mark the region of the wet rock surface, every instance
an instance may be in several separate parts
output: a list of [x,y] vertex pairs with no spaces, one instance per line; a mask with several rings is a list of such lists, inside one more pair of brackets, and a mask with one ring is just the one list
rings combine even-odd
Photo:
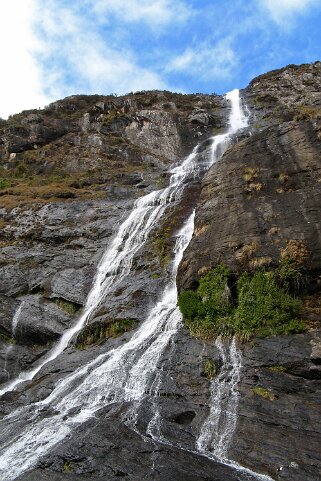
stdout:
[[233,459],[242,463],[245,458],[247,466],[270,474],[277,479],[316,481],[321,475],[321,460],[320,449],[321,427],[320,419],[321,409],[320,399],[321,381],[321,371],[317,358],[313,358],[312,349],[320,345],[321,330],[300,335],[284,336],[263,340],[256,340],[254,347],[246,346],[244,354],[238,424],[230,454]]
[[203,180],[201,194],[196,213],[194,236],[185,253],[178,273],[178,286],[180,291],[197,287],[199,277],[210,269],[220,264],[228,265],[236,275],[246,271],[253,272],[259,268],[272,269],[278,266],[286,249],[294,245],[304,246],[308,259],[305,265],[305,290],[316,309],[303,314],[309,325],[309,331],[305,334],[289,336],[277,336],[263,340],[257,339],[245,346],[240,390],[239,419],[229,456],[241,464],[257,471],[268,473],[275,479],[317,481],[321,476],[320,447],[320,391],[321,387],[319,359],[320,327],[320,249],[321,245],[320,226],[321,213],[320,202],[321,100],[320,95],[321,64],[290,66],[254,79],[243,94],[251,113],[251,137],[243,139],[227,151],[223,158],[213,165]]
[[229,150],[210,170],[204,178],[200,200],[197,209],[195,233],[185,255],[179,275],[178,284],[180,289],[195,285],[202,269],[210,268],[222,263],[231,267],[233,271],[238,272],[261,265],[275,265],[279,262],[282,250],[292,241],[301,241],[310,253],[309,262],[309,269],[317,273],[321,267],[321,238],[320,234],[321,204],[321,168],[320,157],[321,141],[317,137],[313,128],[308,121],[286,123],[276,127],[271,127],[240,142]]

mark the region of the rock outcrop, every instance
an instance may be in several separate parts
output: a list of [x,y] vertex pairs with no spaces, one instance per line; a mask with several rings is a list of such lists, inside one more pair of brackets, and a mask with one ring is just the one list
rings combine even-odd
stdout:
[[[27,111],[13,116],[0,124],[0,293],[4,299],[0,324],[3,341],[0,348],[6,369],[0,374],[1,382],[16,374],[25,364],[33,361],[35,344],[42,350],[49,348],[53,340],[74,323],[80,309],[85,303],[101,256],[117,226],[128,214],[135,200],[144,194],[166,185],[169,167],[187,154],[202,139],[223,128],[226,123],[226,101],[220,96],[174,94],[156,91],[131,94],[123,97],[105,96],[73,96],[51,104],[43,110]],[[118,288],[116,303],[107,302],[97,314],[98,318],[131,318],[140,319],[151,304],[166,272],[161,253],[152,241],[144,255],[136,259],[136,268],[131,280]],[[16,308],[23,303],[19,318],[21,329],[16,337],[12,332],[13,309],[9,307],[10,303]],[[19,362],[10,362],[23,345],[25,353]],[[7,358],[8,342],[16,342]],[[51,320],[43,325],[44,309]],[[170,245],[170,232],[165,240]]]
[[321,208],[321,62],[310,65],[292,66],[260,76],[253,80],[243,94],[251,115],[251,135],[232,146],[204,177],[196,215],[194,236],[186,251],[179,270],[178,285],[180,291],[198,286],[198,279],[209,270],[221,264],[228,265],[236,277],[245,271],[254,272],[258,269],[274,270],[287,255],[293,255],[304,267],[303,316],[309,328],[306,334],[258,339],[244,346],[244,352],[238,425],[230,452],[231,458],[252,469],[269,473],[275,479],[315,481],[321,477],[320,444],[320,423],[321,405],[318,393],[321,387],[320,354],[321,319],[320,303],[321,283],[321,234],[320,230]]

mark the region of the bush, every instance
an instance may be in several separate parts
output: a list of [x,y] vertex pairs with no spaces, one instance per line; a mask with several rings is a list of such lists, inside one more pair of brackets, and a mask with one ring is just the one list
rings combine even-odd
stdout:
[[[254,334],[264,337],[271,335],[300,333],[306,330],[305,323],[299,319],[301,307],[301,300],[291,296],[287,290],[280,285],[279,280],[281,275],[278,269],[269,272],[263,271],[258,271],[251,275],[247,273],[242,274],[237,282],[237,298],[233,302],[228,284],[231,274],[225,266],[218,266],[199,280],[199,288],[195,291],[186,291],[181,293],[178,303],[186,324],[191,334],[204,339],[214,338],[218,335],[227,336],[235,334],[243,341],[248,341]],[[283,282],[289,277],[284,276]]]
[[301,304],[299,300],[292,297],[287,293],[277,284],[274,272],[270,272],[258,271],[252,276],[246,273],[241,276],[237,283],[238,293],[238,305],[234,314],[236,332],[247,330],[263,335],[272,334],[277,334],[285,332],[287,325],[299,315]]
[[1,177],[0,178],[0,190],[10,188],[11,186],[11,182],[6,179],[7,178]]
[[197,291],[185,291],[179,297],[178,303],[186,323],[190,330],[191,334],[204,339],[212,338],[216,335],[229,335],[233,330],[230,315],[233,309],[231,299],[230,291],[228,287],[228,280],[230,273],[229,269],[223,266],[218,266],[216,269],[212,270],[200,279]]
[[280,286],[285,289],[289,293],[296,294],[302,291],[306,283],[306,279],[304,274],[304,270],[303,266],[294,261],[290,259],[283,259],[276,271],[276,278]]

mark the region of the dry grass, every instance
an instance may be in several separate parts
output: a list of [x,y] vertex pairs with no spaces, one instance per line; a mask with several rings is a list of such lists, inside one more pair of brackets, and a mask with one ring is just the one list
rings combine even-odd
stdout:
[[247,167],[249,168],[245,168],[243,172],[243,179],[247,182],[253,182],[258,176],[259,169],[257,168],[253,168]]
[[202,266],[198,271],[198,277],[202,277],[204,276],[211,270],[210,267],[206,266]]
[[285,173],[284,174],[283,172],[279,174],[278,178],[279,182],[283,184],[285,183],[289,180],[289,176]]
[[268,232],[268,233],[270,236],[278,234],[280,232],[280,228],[275,226],[274,226],[270,228]]
[[270,257],[256,257],[258,258],[254,258],[249,261],[249,266],[253,269],[255,269],[268,266],[272,263],[272,258]]
[[309,257],[309,252],[304,242],[300,240],[295,240],[293,239],[288,241],[286,247],[281,250],[281,261],[290,261],[294,262],[299,265],[305,265]]
[[321,119],[321,108],[319,107],[313,107],[302,105],[297,108],[297,111],[293,118],[293,120],[299,121],[302,120],[310,120]]
[[247,260],[254,254],[257,249],[257,242],[255,241],[253,241],[249,244],[245,245],[235,253],[235,256],[237,260],[242,262]]
[[208,230],[209,226],[208,224],[203,224],[205,225],[196,228],[194,232],[194,234],[197,238],[198,237],[202,235]]

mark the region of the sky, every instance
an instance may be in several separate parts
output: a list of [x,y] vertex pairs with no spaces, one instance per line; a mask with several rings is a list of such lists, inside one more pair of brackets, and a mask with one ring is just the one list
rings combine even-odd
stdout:
[[0,51],[1,65],[0,88],[0,117],[5,118],[9,115],[28,109],[43,107],[53,101],[74,94],[123,94],[134,91],[159,89],[187,93],[225,93],[232,89],[245,87],[253,77],[291,63],[309,63],[321,59],[321,0],[0,0]]

